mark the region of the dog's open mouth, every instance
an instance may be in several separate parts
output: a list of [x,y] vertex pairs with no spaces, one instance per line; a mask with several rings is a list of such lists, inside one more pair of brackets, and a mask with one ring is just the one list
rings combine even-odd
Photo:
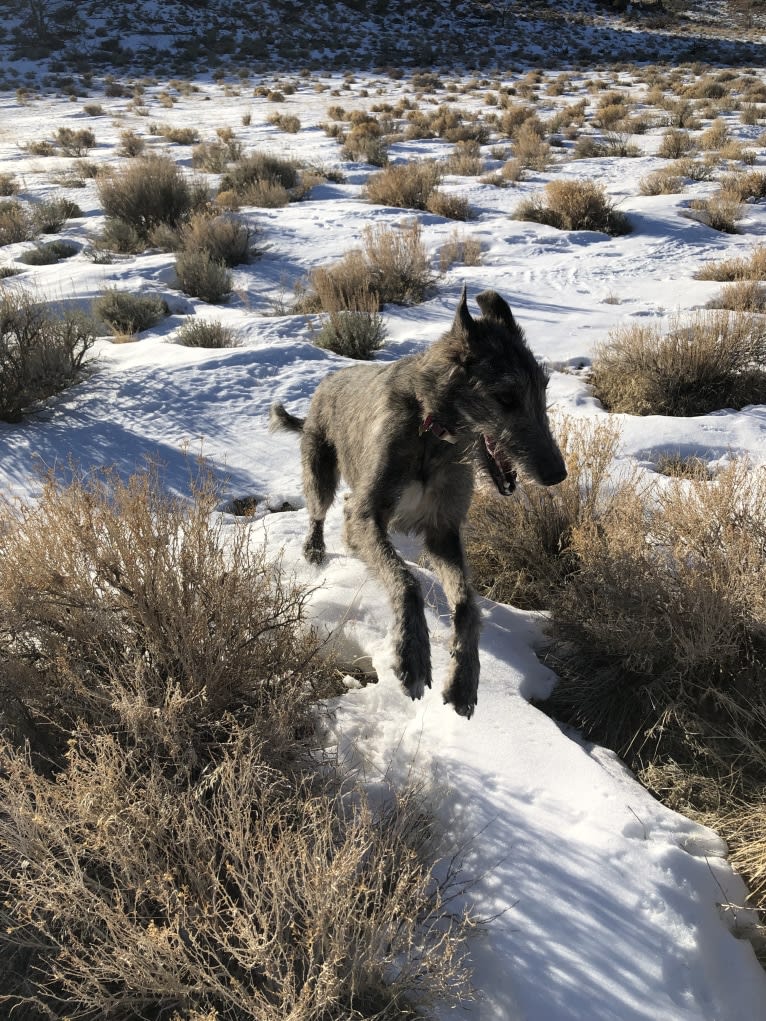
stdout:
[[517,474],[510,459],[504,449],[493,437],[482,434],[482,441],[479,446],[485,470],[501,495],[508,496],[513,492],[516,486]]

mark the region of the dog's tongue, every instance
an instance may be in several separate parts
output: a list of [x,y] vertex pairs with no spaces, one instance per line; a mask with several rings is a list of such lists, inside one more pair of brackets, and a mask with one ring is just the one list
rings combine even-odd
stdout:
[[492,436],[484,435],[484,442],[488,453],[497,471],[492,473],[494,481],[500,493],[504,495],[510,494],[515,488],[517,476],[510,459],[502,448]]

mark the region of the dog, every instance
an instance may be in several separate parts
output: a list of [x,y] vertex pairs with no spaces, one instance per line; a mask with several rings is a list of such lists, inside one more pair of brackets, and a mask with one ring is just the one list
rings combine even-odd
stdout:
[[326,378],[317,386],[305,420],[291,414],[278,402],[270,408],[270,428],[300,432],[303,485],[310,523],[303,554],[311,564],[320,564],[325,556],[324,521],[342,476],[350,488],[344,507],[344,542],[383,581],[394,611],[395,671],[408,695],[417,700],[431,684],[430,646],[421,588],[388,537],[392,529],[419,535],[453,611],[452,664],[443,697],[461,715],[470,719],[478,700],[480,613],[468,577],[461,535],[478,472],[506,498],[514,491],[517,465],[536,483],[551,487],[566,479],[566,464],[550,430],[546,405],[547,373],[534,356],[506,300],[490,289],[476,296],[481,318],[471,317],[464,288],[450,329],[424,352],[384,364],[368,364],[344,368]]

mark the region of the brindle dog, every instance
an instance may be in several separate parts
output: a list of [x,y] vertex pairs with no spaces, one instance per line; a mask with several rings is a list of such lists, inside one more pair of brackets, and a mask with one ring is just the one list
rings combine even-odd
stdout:
[[533,355],[506,301],[491,289],[476,296],[483,316],[475,320],[470,314],[464,288],[451,329],[425,351],[388,364],[369,364],[345,368],[323,380],[314,394],[305,420],[290,414],[278,403],[271,407],[271,427],[300,432],[304,491],[311,524],[303,551],[310,562],[320,564],[325,557],[324,520],[342,476],[351,488],[345,503],[344,541],[382,580],[394,608],[395,670],[411,698],[420,698],[431,681],[430,646],[421,588],[388,537],[392,529],[420,535],[453,609],[452,667],[443,697],[460,714],[469,718],[478,702],[480,614],[467,575],[460,530],[471,503],[476,470],[489,477],[503,497],[514,491],[517,465],[537,483],[551,487],[566,478],[565,462],[551,433],[546,408],[547,374]]

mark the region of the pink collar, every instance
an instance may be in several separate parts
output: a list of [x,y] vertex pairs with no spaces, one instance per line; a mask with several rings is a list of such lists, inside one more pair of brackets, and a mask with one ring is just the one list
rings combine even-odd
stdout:
[[419,434],[422,435],[428,432],[432,433],[436,438],[454,444],[457,440],[456,435],[439,423],[435,421],[430,413],[427,413],[422,422],[419,429]]

